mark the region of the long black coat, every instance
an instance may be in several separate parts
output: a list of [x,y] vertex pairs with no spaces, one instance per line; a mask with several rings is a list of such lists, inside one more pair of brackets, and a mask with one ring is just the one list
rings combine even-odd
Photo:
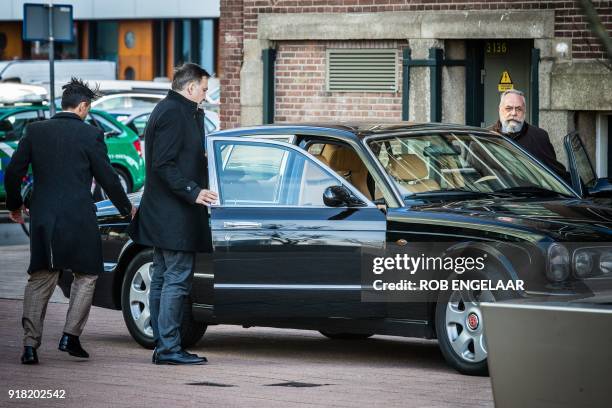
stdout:
[[103,272],[101,241],[97,223],[95,206],[91,192],[92,176],[101,185],[122,214],[127,215],[131,210],[131,203],[122,188],[118,177],[109,162],[103,131],[85,123],[75,114],[61,111],[49,120],[29,124],[6,170],[5,185],[7,196],[7,209],[18,210],[23,204],[20,189],[22,179],[31,164],[34,182],[30,208],[30,245],[31,257],[28,273],[43,269],[67,269],[84,274],[99,274]]
[[188,100],[176,92],[170,90],[167,97],[158,103],[151,114],[144,133],[146,174],[144,191],[138,211],[128,230],[129,235],[136,243],[168,250],[198,252],[211,251],[211,235],[207,207],[194,203],[200,191],[208,186],[207,165],[204,146],[203,112],[197,108],[197,104]]
[[556,155],[554,148],[546,131],[536,126],[524,122],[523,126],[519,132],[508,134],[502,133],[500,120],[498,120],[494,125],[488,128],[511,138],[533,155],[544,164],[560,176],[571,183],[571,179],[563,164],[558,161]]

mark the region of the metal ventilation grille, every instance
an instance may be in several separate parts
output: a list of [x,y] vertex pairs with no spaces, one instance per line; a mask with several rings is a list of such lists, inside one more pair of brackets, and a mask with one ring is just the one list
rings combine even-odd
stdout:
[[397,49],[328,49],[326,67],[327,91],[360,92],[397,92]]

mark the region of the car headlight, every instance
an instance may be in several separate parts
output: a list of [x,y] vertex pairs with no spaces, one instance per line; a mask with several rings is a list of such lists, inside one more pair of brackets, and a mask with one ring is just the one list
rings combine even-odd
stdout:
[[553,282],[562,282],[568,278],[570,270],[570,260],[568,248],[560,244],[553,244],[549,247],[548,254],[548,263],[546,273],[548,279]]
[[606,252],[601,255],[599,261],[599,267],[602,273],[605,274],[612,274],[612,252]]
[[580,250],[575,252],[574,259],[574,273],[577,278],[584,278],[588,276],[592,273],[594,264],[594,252],[587,250]]

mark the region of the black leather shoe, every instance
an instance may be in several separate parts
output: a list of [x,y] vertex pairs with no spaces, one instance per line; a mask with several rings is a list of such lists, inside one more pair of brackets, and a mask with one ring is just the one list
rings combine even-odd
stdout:
[[187,352],[186,350],[181,350],[180,352],[188,356],[195,357],[201,359],[203,364],[209,363],[206,357],[197,355],[197,354]]
[[155,364],[162,365],[198,365],[206,363],[206,359],[186,353],[186,352],[182,350],[174,353],[157,353],[157,359]]
[[78,335],[76,336],[64,333],[64,334],[60,340],[58,349],[64,352],[68,352],[69,355],[82,358],[89,358],[89,354],[83,349],[80,343]]
[[36,350],[34,347],[30,346],[24,346],[24,350],[22,355],[21,358],[21,363],[30,365],[37,364],[39,363]]

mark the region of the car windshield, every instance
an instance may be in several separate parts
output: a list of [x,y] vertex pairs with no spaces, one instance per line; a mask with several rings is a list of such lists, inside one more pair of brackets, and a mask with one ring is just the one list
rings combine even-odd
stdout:
[[369,141],[369,147],[405,197],[441,193],[460,193],[493,194],[498,193],[511,194],[515,193],[538,194],[549,193],[553,195],[574,196],[573,192],[561,182],[549,171],[539,165],[511,143],[502,137],[491,135],[456,133],[455,132],[418,135],[403,135]]

